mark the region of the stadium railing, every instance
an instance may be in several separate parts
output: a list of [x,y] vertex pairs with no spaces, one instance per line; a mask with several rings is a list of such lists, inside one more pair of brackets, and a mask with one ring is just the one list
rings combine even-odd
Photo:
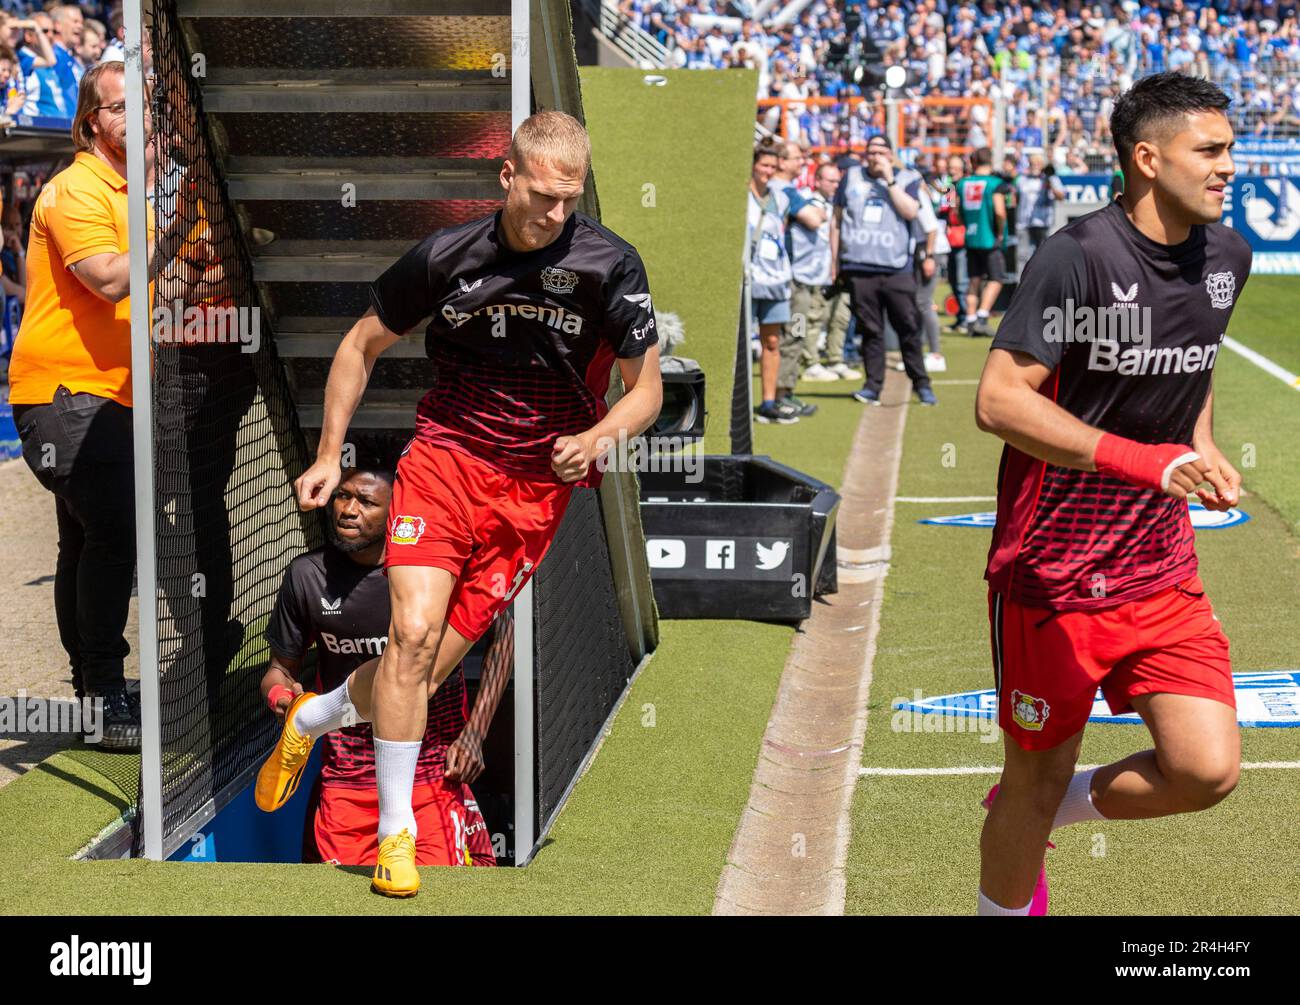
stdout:
[[[973,111],[980,108],[984,109],[985,142],[999,154],[1005,135],[1004,108],[991,98],[930,96],[918,98],[891,98],[875,95],[838,98],[817,97],[760,99],[758,105],[760,121],[776,135],[802,142],[806,140],[797,128],[799,116],[809,107],[834,110],[839,124],[845,124],[853,117],[861,118],[869,129],[887,134],[897,149],[909,149],[920,155],[969,154],[975,147],[968,142]],[[837,153],[865,148],[866,136],[860,140],[838,145],[809,144],[813,153]],[[864,115],[858,109],[866,103],[870,110]]]
[[577,0],[579,6],[583,9],[605,38],[629,57],[642,69],[662,69],[668,65],[668,49],[653,36],[620,12],[616,4],[610,0]]

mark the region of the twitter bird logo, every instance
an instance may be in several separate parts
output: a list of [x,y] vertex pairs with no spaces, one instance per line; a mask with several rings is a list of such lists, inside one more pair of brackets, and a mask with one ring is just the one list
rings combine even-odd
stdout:
[[769,547],[765,547],[761,542],[756,542],[757,560],[757,568],[766,571],[778,568],[786,559],[790,545],[788,541],[778,541]]

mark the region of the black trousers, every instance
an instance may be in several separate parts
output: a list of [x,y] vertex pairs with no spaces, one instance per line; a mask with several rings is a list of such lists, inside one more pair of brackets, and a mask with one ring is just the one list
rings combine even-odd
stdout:
[[76,694],[99,693],[125,685],[123,662],[130,649],[124,635],[135,568],[135,507],[131,408],[89,393],[73,393],[59,385],[50,405],[13,406],[26,463],[43,486],[54,495],[58,546],[55,580],[55,612],[61,644],[67,652]]
[[916,390],[929,387],[930,381],[924,366],[924,357],[921,343],[920,322],[915,301],[916,287],[911,266],[897,272],[877,274],[847,274],[851,308],[861,335],[862,354],[866,375],[864,388],[879,393],[883,388],[885,377],[885,352],[884,319],[886,315],[898,335],[906,372]]

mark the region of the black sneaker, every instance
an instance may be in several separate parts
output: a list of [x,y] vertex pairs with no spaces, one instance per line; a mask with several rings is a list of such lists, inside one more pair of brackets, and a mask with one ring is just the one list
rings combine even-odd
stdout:
[[97,704],[103,738],[95,745],[101,749],[119,752],[139,752],[141,740],[141,717],[139,696],[123,687],[100,693],[88,692],[88,697]]
[[793,424],[799,421],[799,411],[784,403],[784,401],[761,404],[754,414],[758,422],[765,423]]
[[804,402],[793,394],[790,394],[779,400],[779,404],[784,404],[795,410],[802,417],[807,417],[816,414],[818,406]]

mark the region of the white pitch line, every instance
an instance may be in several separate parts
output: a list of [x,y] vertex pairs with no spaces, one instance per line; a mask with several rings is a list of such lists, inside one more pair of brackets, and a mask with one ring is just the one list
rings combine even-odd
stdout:
[[978,385],[979,379],[936,379],[931,381],[932,384],[938,386],[971,386]]
[[[1003,770],[1001,766],[959,766],[942,768],[905,768],[863,767],[859,769],[859,776],[948,776],[994,774],[1000,774]],[[1300,761],[1268,761],[1264,762],[1244,762],[1239,766],[1244,770],[1269,769],[1279,770],[1300,769]],[[1082,771],[1092,770],[1102,765],[1076,765],[1076,770]]]
[[1269,374],[1288,384],[1294,390],[1300,391],[1300,377],[1234,339],[1226,336],[1223,341],[1224,346],[1240,355]]
[[902,503],[935,504],[958,503],[991,502],[996,502],[997,496],[971,496],[949,497],[917,497],[899,496],[895,498],[895,502]]

